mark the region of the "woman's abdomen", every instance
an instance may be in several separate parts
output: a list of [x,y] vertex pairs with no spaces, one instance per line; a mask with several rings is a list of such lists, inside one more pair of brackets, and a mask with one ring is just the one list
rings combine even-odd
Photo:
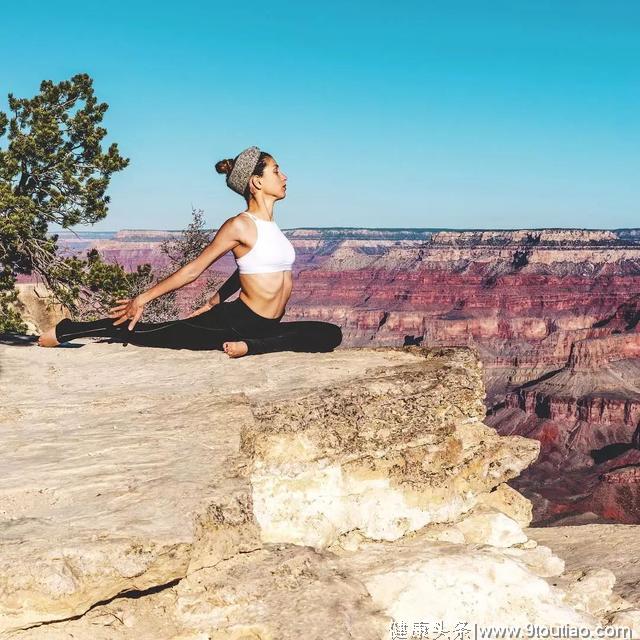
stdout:
[[247,274],[240,274],[240,280],[243,300],[257,313],[265,317],[274,318],[280,316],[284,311],[292,290],[292,271],[283,271],[282,272]]

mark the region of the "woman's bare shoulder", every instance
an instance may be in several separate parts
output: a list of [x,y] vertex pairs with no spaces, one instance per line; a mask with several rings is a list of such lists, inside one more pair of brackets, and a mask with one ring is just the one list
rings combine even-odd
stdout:
[[245,243],[247,235],[249,235],[251,222],[250,217],[239,213],[230,217],[221,225],[220,230],[224,227],[226,233],[234,237],[242,243]]
[[246,212],[241,212],[228,219],[228,220],[233,222],[234,226],[238,225],[242,228],[248,228],[251,221],[250,216],[246,215]]
[[242,230],[248,228],[249,217],[240,213],[233,215],[228,218],[220,225],[219,229],[225,228],[226,229],[237,229]]

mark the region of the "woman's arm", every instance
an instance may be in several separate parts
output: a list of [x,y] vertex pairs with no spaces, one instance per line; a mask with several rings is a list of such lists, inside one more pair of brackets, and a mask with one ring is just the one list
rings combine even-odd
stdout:
[[197,279],[206,268],[231,249],[240,244],[241,226],[243,224],[236,217],[226,220],[219,229],[210,243],[195,259],[171,275],[137,297],[142,303],[146,303],[164,294],[181,287]]
[[166,278],[157,283],[151,288],[145,291],[137,296],[141,303],[145,304],[156,298],[176,289],[178,289],[196,279],[193,275],[187,264]]

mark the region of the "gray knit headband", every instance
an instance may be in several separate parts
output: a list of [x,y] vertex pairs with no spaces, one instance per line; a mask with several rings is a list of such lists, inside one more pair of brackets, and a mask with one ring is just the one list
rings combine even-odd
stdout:
[[251,146],[240,153],[236,159],[232,170],[228,176],[226,182],[229,187],[239,194],[243,195],[252,174],[257,164],[261,151],[257,146]]

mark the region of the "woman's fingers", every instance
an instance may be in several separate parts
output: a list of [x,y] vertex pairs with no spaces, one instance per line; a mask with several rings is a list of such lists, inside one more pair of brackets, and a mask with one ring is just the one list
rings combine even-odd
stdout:
[[129,305],[127,304],[123,304],[119,305],[109,308],[109,311],[112,312],[126,308]]
[[128,327],[129,331],[133,329],[139,320],[143,312],[144,305],[135,304],[132,299],[119,299],[120,304],[110,308],[109,310],[108,317],[117,318],[112,324],[115,326],[122,324],[130,320],[132,320]]
[[132,322],[129,326],[128,328],[131,332],[138,321],[142,314],[142,310],[139,310],[136,314]]
[[186,317],[188,318],[193,317],[201,314],[207,311],[211,308],[211,305],[207,304],[206,304],[192,312],[191,314]]

